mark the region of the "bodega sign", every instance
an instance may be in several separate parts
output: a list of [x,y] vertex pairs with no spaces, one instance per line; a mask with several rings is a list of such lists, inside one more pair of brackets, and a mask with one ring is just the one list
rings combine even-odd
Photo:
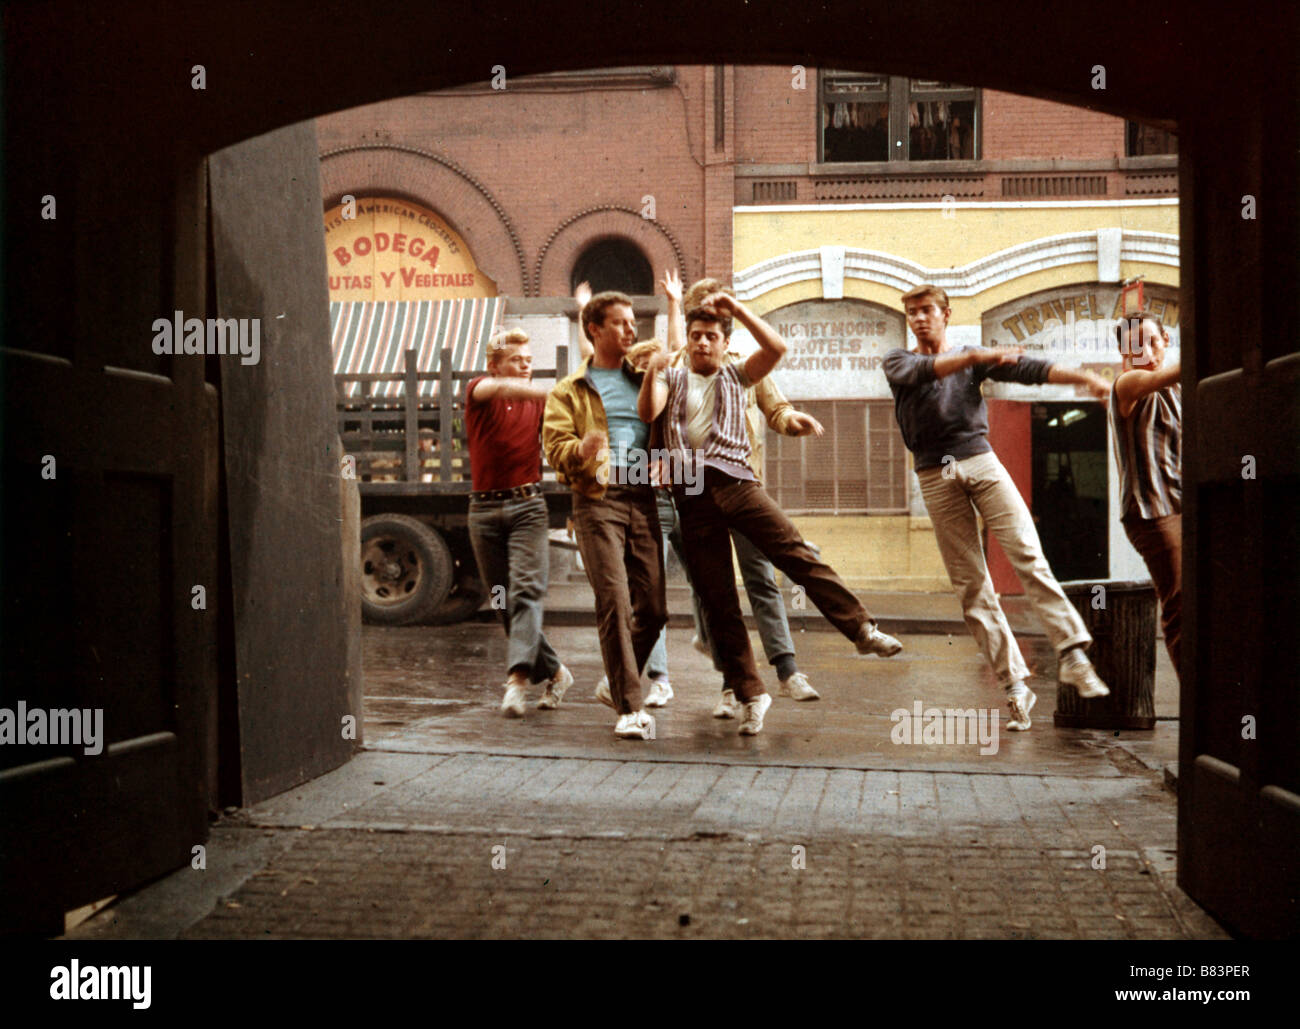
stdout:
[[433,211],[405,201],[388,198],[359,198],[342,203],[324,215],[330,301],[430,300],[497,296],[496,284],[479,270],[463,239]]

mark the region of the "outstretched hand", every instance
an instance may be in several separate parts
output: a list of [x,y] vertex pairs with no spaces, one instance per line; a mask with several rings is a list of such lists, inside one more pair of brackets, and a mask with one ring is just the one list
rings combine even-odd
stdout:
[[795,412],[790,415],[787,425],[794,430],[794,434],[801,436],[810,434],[819,437],[824,436],[824,427],[817,419],[810,415],[802,412]]
[[578,284],[574,291],[574,297],[580,307],[585,307],[586,303],[590,300],[593,294],[589,282],[583,281]]
[[1088,391],[1105,406],[1108,404],[1111,392],[1110,385],[1104,378],[1095,374],[1088,373],[1088,378],[1083,384]]

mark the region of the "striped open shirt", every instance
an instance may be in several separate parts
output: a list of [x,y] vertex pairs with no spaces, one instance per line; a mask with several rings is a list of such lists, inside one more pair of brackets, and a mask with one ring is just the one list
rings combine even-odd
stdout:
[[668,389],[665,424],[668,444],[671,449],[681,451],[692,468],[697,460],[704,465],[714,467],[738,479],[754,481],[755,477],[749,466],[750,449],[745,412],[746,406],[745,391],[751,384],[744,373],[742,364],[726,364],[713,376],[714,404],[711,430],[701,452],[695,452],[687,438],[687,404],[690,382],[689,367],[669,367],[660,374]]
[[1112,387],[1109,408],[1119,475],[1121,518],[1132,514],[1145,519],[1153,519],[1181,513],[1181,384],[1175,384],[1138,399],[1127,419],[1120,416],[1118,392]]

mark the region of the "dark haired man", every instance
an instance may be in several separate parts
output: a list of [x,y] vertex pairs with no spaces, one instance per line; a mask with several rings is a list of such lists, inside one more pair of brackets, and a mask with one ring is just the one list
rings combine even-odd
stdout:
[[1179,363],[1165,360],[1170,337],[1160,318],[1147,310],[1134,317],[1120,321],[1115,330],[1124,368],[1114,384],[1110,408],[1114,445],[1119,471],[1121,522],[1128,538],[1146,564],[1159,597],[1166,648],[1179,676],[1179,645],[1181,630],[1181,393]]
[[609,691],[598,690],[597,697],[620,714],[614,732],[621,738],[654,740],[655,721],[642,704],[640,676],[667,616],[662,547],[654,487],[629,484],[639,479],[614,466],[630,454],[647,452],[648,426],[637,416],[636,401],[642,377],[624,356],[637,339],[632,300],[619,292],[603,292],[588,299],[580,315],[582,330],[593,345],[594,353],[554,388],[547,401],[543,424],[543,445],[548,462],[575,493],[573,514],[579,551],[594,594],[601,652]]
[[945,334],[951,312],[946,292],[935,285],[920,285],[901,297],[907,321],[918,342],[918,350],[893,349],[885,357],[882,366],[895,398],[895,412],[904,441],[913,454],[916,473],[947,572],[962,606],[966,624],[1006,692],[1010,715],[1008,730],[1027,731],[1036,696],[1024,682],[1030,674],[997,599],[985,560],[976,519],[977,512],[1011,562],[1059,657],[1059,679],[1074,686],[1083,698],[1109,694],[1085,653],[1091,639],[1082,619],[1060,587],[1046,560],[1028,507],[987,441],[988,421],[980,384],[986,379],[1034,384],[1047,382],[1082,384],[1104,401],[1110,390],[1105,381],[1092,373],[1057,366],[1046,360],[1022,357],[1023,347],[950,347]]
[[[785,354],[786,345],[770,326],[735,298],[721,292],[712,294],[686,315],[688,367],[669,368],[667,354],[652,355],[640,392],[637,412],[648,423],[666,411],[665,426],[668,445],[680,467],[691,467],[698,489],[673,485],[690,579],[703,601],[706,622],[723,665],[724,688],[731,689],[744,706],[740,735],[759,734],[771,700],[758,677],[735,586],[730,530],[738,530],[806,592],[815,605],[861,652],[890,656],[902,650],[898,641],[878,631],[873,618],[833,571],[815,556],[795,527],[757,481],[748,463],[750,449],[745,422],[745,390],[765,377]],[[730,364],[725,357],[734,315],[754,337],[760,347],[741,364]]]
[[[730,531],[736,559],[765,655],[777,674],[781,694],[798,701],[818,701],[820,695],[799,668],[788,618],[774,566],[742,533]],[[745,418],[750,450],[749,464],[758,482],[764,481],[764,427],[791,438],[806,435],[823,436],[824,428],[816,418],[795,409],[769,375],[745,391],[746,401]],[[693,283],[682,298],[683,309],[698,309],[709,295],[720,292],[735,295],[718,279],[706,278]],[[697,649],[709,654],[718,673],[723,669],[708,632],[698,591],[692,590]],[[669,310],[668,340],[671,366],[688,366],[683,322]],[[718,718],[735,718],[740,712],[740,703],[724,681],[721,697],[711,713]],[[736,351],[728,348],[726,358],[729,363],[744,364],[744,358]],[[684,566],[679,534],[672,539]]]

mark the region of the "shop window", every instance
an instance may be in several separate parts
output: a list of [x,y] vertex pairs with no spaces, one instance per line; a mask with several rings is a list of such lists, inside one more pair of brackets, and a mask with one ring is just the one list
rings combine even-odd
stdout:
[[902,78],[869,73],[823,70],[820,75],[821,105],[820,159],[825,163],[848,162],[970,160],[978,159],[978,90],[949,82]]
[[1135,157],[1172,154],[1177,154],[1177,136],[1172,132],[1153,125],[1130,120],[1126,122],[1126,156]]
[[907,452],[895,420],[892,401],[831,400],[796,402],[796,407],[821,421],[827,431],[823,437],[789,437],[767,432],[766,487],[784,510],[810,513],[907,514]]
[[627,240],[614,238],[594,243],[581,253],[573,267],[570,286],[571,290],[584,281],[589,283],[593,292],[616,291],[632,296],[645,296],[654,294],[654,277],[650,262],[636,245]]

